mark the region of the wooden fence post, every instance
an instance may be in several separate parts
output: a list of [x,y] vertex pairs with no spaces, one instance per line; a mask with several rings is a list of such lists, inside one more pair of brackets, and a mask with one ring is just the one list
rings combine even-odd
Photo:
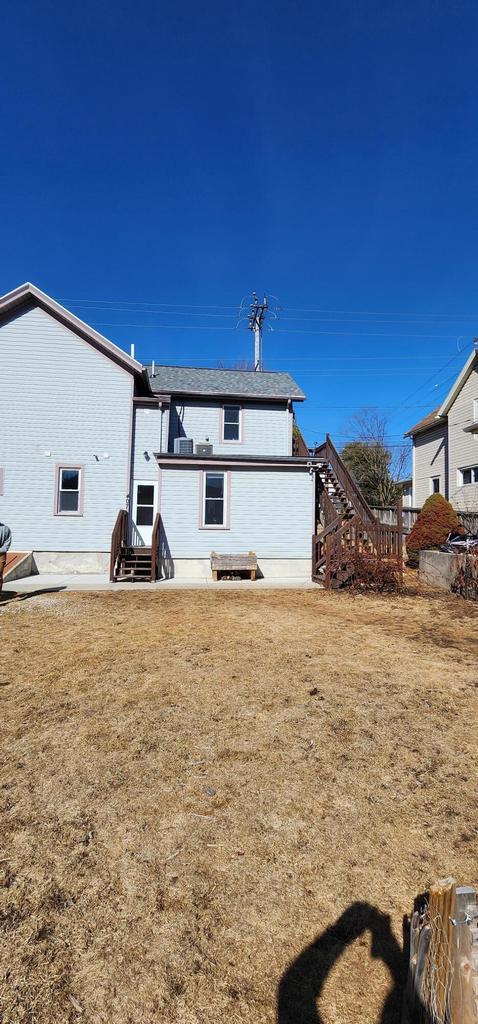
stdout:
[[470,920],[468,915],[470,910],[476,909],[476,892],[472,887],[463,886],[456,889],[456,895],[454,925],[454,942],[450,998],[450,1024],[476,1024],[478,1019],[477,1014],[476,995],[474,983],[473,944],[473,934]]

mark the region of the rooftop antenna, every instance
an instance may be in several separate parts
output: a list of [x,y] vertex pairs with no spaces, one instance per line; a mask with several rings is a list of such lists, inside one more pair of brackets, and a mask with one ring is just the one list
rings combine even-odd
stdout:
[[265,316],[268,306],[267,296],[264,294],[262,302],[258,298],[257,294],[253,291],[252,302],[250,305],[249,324],[249,328],[254,334],[255,349],[254,360],[254,371],[262,371],[262,333]]

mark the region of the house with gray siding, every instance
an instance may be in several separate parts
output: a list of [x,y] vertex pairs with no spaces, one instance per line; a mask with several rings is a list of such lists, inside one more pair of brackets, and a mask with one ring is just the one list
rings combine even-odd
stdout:
[[450,501],[456,509],[469,512],[478,512],[478,351],[474,349],[443,402],[404,435],[412,438],[412,466],[413,484],[412,505],[420,508],[431,493],[439,492]]
[[30,283],[0,297],[0,420],[0,519],[11,526],[15,551],[32,553],[37,569],[44,572],[106,572],[110,562],[113,529],[120,519],[132,551],[151,553],[153,536],[158,538],[159,571],[162,576],[210,575],[210,554],[255,551],[263,575],[310,575],[310,550],[314,524],[314,486],[310,457],[293,455],[294,406],[306,397],[289,373],[212,369],[140,363]]

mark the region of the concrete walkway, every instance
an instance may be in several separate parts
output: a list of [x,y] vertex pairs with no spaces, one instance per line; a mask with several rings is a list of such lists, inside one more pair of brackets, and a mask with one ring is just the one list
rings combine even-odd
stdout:
[[159,591],[198,589],[217,590],[254,590],[277,589],[317,589],[317,585],[309,579],[301,577],[271,577],[257,580],[217,581],[207,578],[185,578],[162,580],[155,583],[111,583],[105,574],[39,574],[4,583],[3,595],[6,599],[16,593],[27,593],[51,591],[74,591],[93,592],[127,590],[150,591]]

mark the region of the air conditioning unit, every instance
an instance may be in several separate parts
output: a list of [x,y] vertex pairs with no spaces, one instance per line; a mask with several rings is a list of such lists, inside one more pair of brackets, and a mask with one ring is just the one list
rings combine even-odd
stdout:
[[174,453],[182,455],[192,455],[194,452],[194,444],[193,439],[188,438],[184,437],[178,437],[174,439]]
[[196,456],[197,455],[205,457],[213,455],[213,445],[208,443],[197,443],[195,447]]

